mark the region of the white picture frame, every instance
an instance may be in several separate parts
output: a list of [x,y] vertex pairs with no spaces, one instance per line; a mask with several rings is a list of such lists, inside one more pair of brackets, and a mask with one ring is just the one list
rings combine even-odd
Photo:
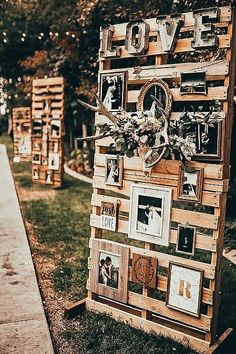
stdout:
[[172,199],[172,188],[163,188],[156,186],[149,186],[141,184],[133,184],[131,187],[131,198],[130,203],[129,224],[128,237],[134,239],[146,242],[148,242],[164,246],[169,246],[170,230],[170,218]]
[[175,310],[180,311],[199,318],[200,316],[200,309],[203,283],[203,270],[187,267],[187,266],[172,262],[170,262],[169,265],[168,281],[166,302],[166,306]]
[[54,170],[59,170],[60,161],[59,156],[59,154],[57,153],[49,152],[48,165],[49,169]]

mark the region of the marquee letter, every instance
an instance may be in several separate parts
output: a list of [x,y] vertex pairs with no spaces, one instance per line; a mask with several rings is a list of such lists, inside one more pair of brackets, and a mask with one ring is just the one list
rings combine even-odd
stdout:
[[167,16],[167,17],[160,19],[160,16],[157,20],[158,28],[160,35],[162,46],[164,52],[173,52],[175,48],[177,42],[181,27],[183,26],[184,22],[184,16],[178,17]]
[[150,26],[144,20],[140,19],[138,20],[131,20],[127,25],[126,30],[126,34],[125,47],[129,54],[136,55],[144,54],[148,49],[149,45],[149,36]]
[[192,47],[196,49],[197,48],[203,48],[214,47],[218,45],[218,40],[217,36],[214,32],[214,28],[212,23],[215,22],[219,21],[220,17],[220,9],[216,8],[212,8],[212,9],[194,11],[193,14],[195,21],[194,38],[192,42]]
[[112,58],[119,57],[121,54],[121,48],[119,47],[112,47],[112,39],[114,31],[115,31],[114,26],[110,25],[106,27],[101,27],[100,32],[100,38],[101,42],[100,51],[100,57],[105,58]]
[[189,299],[191,298],[191,294],[190,289],[192,287],[190,283],[186,281],[180,279],[179,286],[179,290],[178,295],[182,296]]

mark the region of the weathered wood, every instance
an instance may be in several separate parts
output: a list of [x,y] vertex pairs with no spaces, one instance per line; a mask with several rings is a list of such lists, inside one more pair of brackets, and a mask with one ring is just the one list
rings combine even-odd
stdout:
[[103,312],[119,321],[125,322],[127,324],[131,326],[139,329],[143,329],[149,333],[154,333],[169,337],[175,340],[180,341],[184,341],[185,344],[190,346],[197,350],[200,353],[202,353],[209,348],[209,343],[202,340],[196,339],[196,338],[179,332],[169,328],[138,317],[124,312],[107,305],[103,304],[97,302],[89,299],[86,303],[87,310]]
[[66,307],[64,311],[64,315],[68,318],[73,318],[80,314],[82,314],[86,309],[86,298],[84,299],[79,301],[71,305]]
[[234,354],[235,352],[235,345],[236,337],[235,330],[232,328],[228,328],[219,338],[206,352],[205,354]]

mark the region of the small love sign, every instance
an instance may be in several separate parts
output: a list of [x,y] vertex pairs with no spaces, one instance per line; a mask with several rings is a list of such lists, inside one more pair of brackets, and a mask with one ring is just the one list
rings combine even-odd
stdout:
[[101,202],[101,228],[104,229],[112,231],[116,231],[117,221],[117,204],[108,202]]

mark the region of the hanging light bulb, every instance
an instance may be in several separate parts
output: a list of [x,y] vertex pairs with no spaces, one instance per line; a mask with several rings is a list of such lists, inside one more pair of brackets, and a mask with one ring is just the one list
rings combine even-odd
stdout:
[[3,40],[4,43],[7,43],[7,39],[5,37]]

